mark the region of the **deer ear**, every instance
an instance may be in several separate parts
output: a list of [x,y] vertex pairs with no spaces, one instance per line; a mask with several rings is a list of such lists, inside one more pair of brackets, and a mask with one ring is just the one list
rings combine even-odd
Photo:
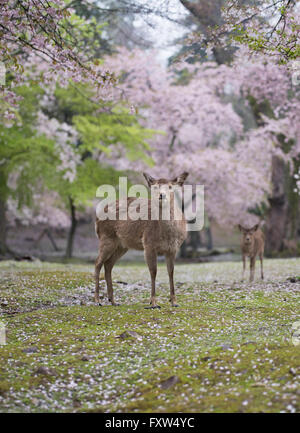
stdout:
[[257,224],[251,228],[251,231],[255,232],[259,227],[259,224]]
[[143,173],[143,175],[145,178],[149,187],[155,183],[155,179],[148,174],[147,173]]
[[185,181],[189,174],[188,172],[184,172],[177,177],[172,180],[173,183],[176,183],[181,186],[183,185]]

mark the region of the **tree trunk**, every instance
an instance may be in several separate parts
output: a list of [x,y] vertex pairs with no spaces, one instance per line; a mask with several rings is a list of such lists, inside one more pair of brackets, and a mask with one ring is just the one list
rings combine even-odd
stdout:
[[[289,180],[288,185],[288,209],[287,211],[289,219],[287,226],[287,239],[293,241],[297,245],[300,233],[300,198],[297,189],[296,179],[292,176],[289,176],[288,179]],[[295,158],[294,163],[294,173],[298,173],[300,168],[300,160]]]
[[267,254],[279,253],[283,248],[288,219],[287,211],[288,209],[288,204],[285,181],[286,175],[286,164],[283,159],[273,155],[272,160],[272,195],[269,199],[270,207],[267,217],[266,226],[266,250]]
[[7,229],[6,218],[6,204],[5,200],[1,197],[0,198],[0,255],[3,256],[7,253],[6,236]]
[[191,233],[190,231],[190,245],[192,248],[193,253],[196,252],[197,252],[197,250],[200,246],[200,232],[196,231],[192,231]]
[[68,235],[67,245],[65,257],[67,258],[71,258],[73,253],[73,246],[76,228],[77,226],[76,212],[76,208],[73,201],[71,197],[69,197],[70,208],[71,216],[71,224],[70,229]]
[[208,250],[212,250],[213,248],[213,241],[211,228],[210,226],[206,228],[207,247]]
[[[225,0],[209,0],[211,1],[203,0],[192,1],[186,0],[180,0],[181,3],[193,16],[197,20],[199,28],[197,29],[206,37],[208,37],[208,29],[217,26],[221,25],[223,23],[222,14],[222,8],[225,3]],[[215,46],[213,48],[213,54],[217,63],[220,64],[225,64],[230,62],[233,58],[233,54],[236,50],[236,48],[228,45],[227,47]]]
[[187,246],[186,239],[181,246],[180,248],[179,257],[182,258],[186,258],[187,254],[186,248]]

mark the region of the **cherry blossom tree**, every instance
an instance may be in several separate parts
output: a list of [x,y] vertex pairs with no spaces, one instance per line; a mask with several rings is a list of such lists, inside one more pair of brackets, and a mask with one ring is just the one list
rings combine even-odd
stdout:
[[[289,69],[284,65],[278,65],[259,54],[251,58],[246,50],[240,50],[233,65],[218,65],[213,62],[190,65],[185,63],[173,65],[168,71],[154,61],[155,53],[147,53],[138,50],[133,53],[121,48],[118,55],[106,59],[108,67],[118,75],[123,95],[144,115],[144,125],[154,126],[165,133],[154,137],[151,143],[152,150],[150,154],[156,163],[152,174],[167,177],[183,169],[191,173],[190,181],[204,184],[206,189],[205,208],[208,216],[223,226],[232,226],[240,222],[252,224],[259,219],[253,210],[262,205],[269,206],[268,199],[272,193],[272,165],[274,156],[290,163],[292,175],[294,158],[298,158],[300,150],[298,125],[299,121],[299,95],[293,86]],[[247,128],[243,118],[237,111],[234,104],[237,100],[242,101],[250,113],[256,110],[254,127]],[[115,166],[120,167],[123,163],[115,154]],[[269,108],[268,116],[260,106],[265,104]],[[135,164],[135,169],[143,169],[143,163]],[[122,60],[127,57],[126,66]],[[287,150],[285,143],[289,143]]]
[[[223,1],[213,1],[208,7],[218,4],[216,16],[208,16],[201,31],[190,35],[190,41],[208,49],[206,59],[200,63],[188,63],[180,55],[168,69],[156,62],[154,51],[130,50],[120,46],[116,55],[106,57],[104,62],[98,59],[99,45],[95,51],[89,35],[93,26],[101,33],[101,26],[87,18],[81,19],[72,8],[72,2],[33,0],[0,1],[1,10],[0,23],[1,40],[0,50],[7,72],[5,85],[0,88],[1,141],[6,145],[0,150],[0,171],[6,181],[14,181],[8,176],[17,177],[16,199],[30,194],[20,188],[22,177],[31,172],[38,175],[37,161],[41,160],[48,189],[57,189],[70,206],[73,222],[76,221],[76,206],[87,199],[85,186],[92,189],[99,176],[98,167],[111,167],[110,172],[129,169],[136,172],[148,169],[147,163],[154,161],[153,175],[170,177],[180,170],[189,170],[191,182],[204,184],[206,189],[206,214],[222,226],[254,223],[268,211],[273,227],[282,209],[272,214],[283,194],[283,180],[288,172],[290,186],[296,190],[299,165],[299,89],[293,80],[289,62],[299,54],[297,20],[299,9],[294,1],[259,2],[231,1],[222,9]],[[179,1],[199,20],[206,2]],[[32,98],[24,89],[34,89],[38,82],[40,87],[33,100],[39,102],[26,113],[24,98]],[[0,183],[0,213],[5,212],[8,189]],[[217,56],[217,47],[230,47],[230,64]],[[32,142],[37,145],[30,155]],[[70,93],[76,87],[77,97]],[[290,204],[285,203],[285,216]],[[160,131],[153,136],[153,129]],[[31,196],[40,192],[32,191]],[[273,18],[268,15],[272,10]]]
[[55,151],[53,141],[37,136],[34,129],[33,124],[35,120],[35,112],[41,92],[34,86],[29,88],[25,86],[18,89],[19,95],[22,96],[18,110],[18,120],[14,124],[9,127],[0,123],[0,212],[1,216],[0,223],[0,254],[6,254],[8,250],[6,243],[7,227],[7,214],[8,208],[13,209],[17,207],[19,211],[23,206],[31,207],[33,194],[41,185],[41,172],[42,174],[44,183],[51,178],[53,174],[53,169],[58,163],[58,158]]
[[209,48],[209,52],[213,52],[216,59],[223,63],[226,57],[219,55],[218,51],[223,47],[227,52],[227,61],[237,46],[245,45],[253,52],[260,52],[274,58],[278,63],[285,63],[295,60],[299,55],[299,20],[300,8],[296,0],[229,0],[213,0],[209,2],[202,0],[193,1],[185,0],[179,2],[196,18],[198,25],[197,30],[190,32],[187,41],[193,52],[193,47]]
[[[96,89],[78,83],[78,90],[70,86],[65,88],[58,86],[49,86],[45,89],[38,88],[38,101],[34,98],[30,107],[26,103],[33,89],[25,87],[26,91],[20,103],[20,125],[15,122],[10,128],[3,126],[4,135],[0,139],[4,146],[10,143],[11,150],[0,154],[2,164],[1,168],[6,174],[7,193],[1,197],[9,212],[10,219],[22,220],[20,215],[24,214],[24,224],[30,219],[33,225],[45,218],[43,208],[48,207],[53,194],[49,195],[49,191],[55,191],[60,198],[60,210],[53,215],[63,217],[63,212],[69,214],[69,230],[66,255],[71,258],[78,217],[78,212],[93,204],[96,190],[101,183],[117,183],[119,172],[99,160],[99,155],[104,152],[109,156],[108,146],[121,145],[127,160],[148,159],[145,155],[145,149],[149,149],[148,142],[154,132],[140,125],[138,116],[131,114],[129,109],[120,101],[96,103],[93,98]],[[14,166],[10,162],[18,153],[22,155],[20,159],[16,157]],[[27,128],[28,141],[22,142],[22,132],[25,136]],[[21,194],[25,192],[31,200],[23,200]],[[49,214],[49,227],[53,226],[54,219]],[[47,146],[51,149],[51,153],[44,152]],[[37,212],[40,207],[41,212],[40,219]],[[13,140],[16,133],[19,141]],[[17,205],[19,211],[14,213]],[[31,150],[30,143],[35,147]],[[27,176],[32,172],[32,178]],[[38,163],[40,158],[42,163]]]
[[[99,97],[102,90],[111,85],[114,81],[112,74],[101,67],[99,59],[93,56],[92,40],[88,38],[91,22],[78,17],[66,2],[62,0],[55,0],[48,2],[41,0],[0,0],[0,57],[7,72],[5,85],[1,86],[0,98],[1,104],[0,115],[7,120],[11,120],[16,114],[16,107],[18,100],[14,91],[14,87],[28,80],[28,68],[30,72],[30,78],[33,79],[33,70],[27,67],[31,64],[35,64],[35,80],[48,84],[55,82],[66,84],[71,79],[75,82],[89,82],[98,88]],[[101,26],[96,24],[96,31],[101,32]],[[43,62],[37,61],[42,58]],[[43,64],[43,68],[38,67]]]

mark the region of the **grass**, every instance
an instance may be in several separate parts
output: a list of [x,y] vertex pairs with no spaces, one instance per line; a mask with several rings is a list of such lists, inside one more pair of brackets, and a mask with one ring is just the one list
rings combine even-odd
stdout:
[[[213,263],[176,266],[176,279],[179,308],[171,308],[168,301],[168,280],[165,265],[159,265],[158,280],[158,298],[161,310],[144,309],[150,298],[150,282],[146,266],[134,265],[116,266],[113,274],[116,299],[122,306],[112,308],[105,299],[102,308],[93,304],[93,268],[87,265],[1,262],[0,267],[1,282],[0,287],[1,321],[5,324],[7,332],[7,344],[0,347],[0,412],[299,412],[300,347],[292,339],[292,325],[299,320],[299,279],[300,259],[265,260],[266,281],[240,282],[241,263]],[[163,382],[173,376],[168,386],[162,386]],[[101,280],[103,291],[106,284]]]

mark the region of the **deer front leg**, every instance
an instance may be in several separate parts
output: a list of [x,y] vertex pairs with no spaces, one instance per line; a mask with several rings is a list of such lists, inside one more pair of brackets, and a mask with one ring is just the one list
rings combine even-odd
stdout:
[[160,308],[156,303],[156,295],[155,291],[156,291],[155,283],[157,271],[157,255],[155,251],[154,252],[152,248],[146,248],[145,251],[145,259],[147,263],[151,277],[151,298],[150,300],[151,308]]
[[246,267],[246,255],[243,254],[242,258],[243,260],[243,267],[242,278],[242,282],[244,279]]
[[260,254],[260,258],[261,270],[261,277],[262,281],[264,279],[263,266],[263,254]]
[[250,282],[253,282],[254,278],[255,270],[256,256],[250,258]]
[[111,275],[113,264],[110,263],[110,261],[106,261],[108,262],[104,263],[105,273],[105,277],[107,288],[108,299],[110,303],[114,306],[119,305],[115,303],[113,291],[112,281],[112,277]]
[[177,303],[176,302],[176,298],[174,284],[174,278],[173,280],[174,272],[174,264],[175,256],[172,254],[164,256],[166,257],[166,261],[169,278],[170,292],[170,301],[172,306],[174,307],[178,307]]

